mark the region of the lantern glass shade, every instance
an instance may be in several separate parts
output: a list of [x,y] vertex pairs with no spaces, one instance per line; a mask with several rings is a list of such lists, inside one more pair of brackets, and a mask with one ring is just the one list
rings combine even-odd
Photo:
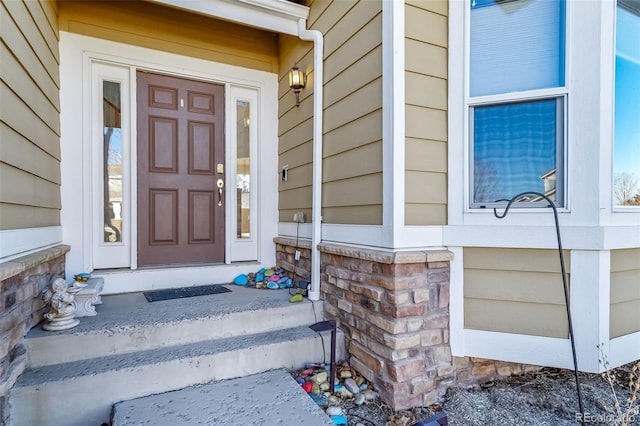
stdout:
[[305,87],[305,76],[303,72],[296,66],[291,69],[289,73],[289,87],[295,90],[299,90]]

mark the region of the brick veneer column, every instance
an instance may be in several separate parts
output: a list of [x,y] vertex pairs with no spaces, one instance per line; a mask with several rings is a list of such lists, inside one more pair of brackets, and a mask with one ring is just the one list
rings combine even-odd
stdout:
[[443,250],[407,252],[388,252],[323,243],[319,245],[321,252],[321,291],[327,317],[337,320],[346,336],[351,365],[373,383],[383,399],[396,410],[433,404],[441,398],[449,387],[456,385],[468,386],[501,376],[505,376],[539,368],[470,357],[452,357],[449,341],[449,300],[451,252]]
[[351,364],[377,387],[383,399],[395,409],[400,409],[432,404],[437,401],[440,391],[453,384],[454,371],[449,343],[448,319],[449,293],[449,265],[453,254],[444,250],[432,251],[390,253],[379,251],[348,248],[335,245],[322,244],[321,292],[324,299],[327,316],[338,320],[347,338]]
[[26,351],[23,341],[24,337],[29,330],[41,321],[46,310],[46,306],[40,298],[41,292],[50,285],[52,279],[60,277],[64,278],[65,260],[65,255],[69,250],[69,246],[61,245],[9,261],[0,264],[0,424],[9,424],[8,411],[9,393],[15,382],[26,366]]

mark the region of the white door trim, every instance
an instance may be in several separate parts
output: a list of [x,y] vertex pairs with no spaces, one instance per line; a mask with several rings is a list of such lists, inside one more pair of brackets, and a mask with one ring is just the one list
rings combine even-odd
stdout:
[[[67,275],[94,269],[93,252],[96,236],[91,231],[92,216],[96,213],[92,205],[92,189],[90,184],[92,175],[91,130],[96,125],[91,118],[89,101],[91,92],[91,62],[98,61],[130,68],[130,93],[131,105],[135,105],[135,70],[140,69],[224,84],[228,89],[243,88],[254,90],[258,97],[258,133],[260,137],[260,163],[259,173],[260,191],[258,195],[257,227],[258,237],[257,261],[272,266],[275,261],[275,251],[273,239],[277,234],[277,74],[228,65],[65,32],[61,32],[60,41],[61,71],[62,181],[62,211],[63,241],[73,248],[67,256]],[[132,141],[136,140],[135,108],[131,108],[130,135]],[[131,261],[129,267],[135,269],[136,265],[135,237],[129,246]],[[136,235],[135,203],[131,202],[131,235]],[[129,199],[135,201],[135,173],[131,173]],[[131,164],[136,164],[135,146],[132,142],[130,153]],[[226,111],[234,107],[230,96],[226,96]],[[227,263],[234,261],[232,253],[227,252]],[[226,134],[236,130],[225,128]],[[131,291],[135,291],[135,283],[131,283]]]

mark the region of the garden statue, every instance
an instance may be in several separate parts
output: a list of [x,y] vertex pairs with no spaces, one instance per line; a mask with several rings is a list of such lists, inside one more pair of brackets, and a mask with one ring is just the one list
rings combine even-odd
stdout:
[[58,278],[53,281],[51,288],[43,292],[41,296],[45,303],[50,306],[49,312],[44,315],[47,321],[42,328],[48,331],[55,331],[68,329],[79,325],[79,320],[74,318],[76,311],[76,304],[74,298],[75,293],[82,289],[79,287],[68,287],[64,279]]

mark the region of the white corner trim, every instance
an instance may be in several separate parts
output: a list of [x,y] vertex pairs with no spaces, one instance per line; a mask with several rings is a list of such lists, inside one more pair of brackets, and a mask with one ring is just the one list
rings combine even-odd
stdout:
[[404,39],[405,35],[405,2],[386,0],[382,1],[382,23],[383,87],[382,91],[383,115],[382,131],[383,145],[383,228],[387,232],[381,245],[389,247],[395,247],[399,232],[404,225],[405,197],[405,47]]
[[43,249],[62,242],[62,226],[48,226],[50,227],[29,228],[0,231],[0,262],[8,261],[35,251]]
[[464,323],[464,280],[463,251],[463,247],[447,247],[453,254],[453,259],[450,263],[449,315],[450,343],[451,351],[453,356],[465,356]]
[[237,23],[246,26],[250,26],[269,31],[279,32],[297,36],[297,23],[299,19],[307,19],[309,14],[309,7],[300,5],[284,0],[155,0],[149,0],[157,3],[195,13]]

